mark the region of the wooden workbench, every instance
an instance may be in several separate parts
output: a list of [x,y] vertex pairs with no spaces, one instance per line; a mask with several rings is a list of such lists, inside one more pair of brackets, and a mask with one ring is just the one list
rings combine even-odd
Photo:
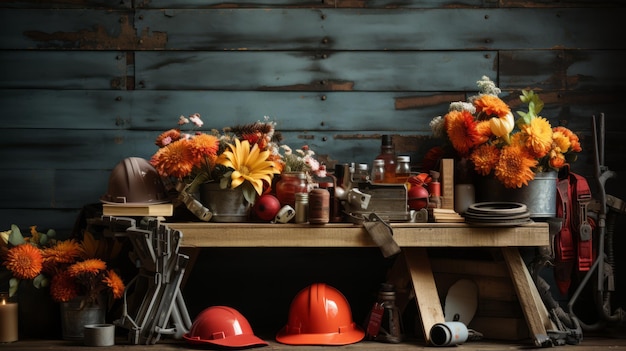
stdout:
[[[482,247],[499,248],[502,253],[530,332],[536,346],[540,346],[547,341],[547,331],[553,327],[538,292],[518,251],[517,247],[542,246],[549,245],[548,223],[533,223],[521,226],[503,227],[487,226],[481,227],[468,225],[464,223],[392,223],[393,237],[402,250],[400,259],[404,259],[421,319],[425,341],[429,343],[429,332],[433,325],[445,321],[441,302],[438,295],[430,263],[426,249],[439,247],[477,248]],[[171,228],[179,230],[183,233],[182,247],[191,248],[214,247],[283,247],[287,248],[318,247],[375,247],[376,245],[363,226],[345,223],[320,225],[298,224],[236,223],[195,223],[166,223]]]

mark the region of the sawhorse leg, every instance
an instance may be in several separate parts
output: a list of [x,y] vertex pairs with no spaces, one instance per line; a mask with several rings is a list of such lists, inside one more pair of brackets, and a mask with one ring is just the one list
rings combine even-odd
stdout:
[[437,323],[441,323],[445,322],[442,306],[438,294],[433,274],[427,252],[425,248],[405,247],[396,259],[396,262],[390,273],[389,280],[398,290],[398,307],[402,312],[410,299],[415,296],[417,306],[417,310],[420,317],[424,338],[427,344],[430,343],[430,330]]
[[558,330],[549,317],[549,314],[541,298],[534,282],[517,248],[501,248],[501,250],[508,268],[513,284],[530,332],[536,346],[547,346],[551,345],[551,341],[547,334],[547,330]]

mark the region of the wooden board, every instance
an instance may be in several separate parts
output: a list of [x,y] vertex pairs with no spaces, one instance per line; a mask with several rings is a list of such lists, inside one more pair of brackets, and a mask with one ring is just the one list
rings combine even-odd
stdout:
[[424,337],[428,344],[430,340],[430,331],[435,324],[445,322],[442,306],[438,294],[426,249],[422,248],[403,248],[403,253],[414,291],[420,318]]

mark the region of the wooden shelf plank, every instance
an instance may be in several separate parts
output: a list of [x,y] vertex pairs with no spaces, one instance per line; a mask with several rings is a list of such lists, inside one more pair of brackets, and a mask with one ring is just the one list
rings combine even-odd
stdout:
[[[211,223],[192,222],[188,223],[165,223],[171,228],[179,230],[183,233],[182,246],[211,247],[376,247],[365,229],[359,225],[343,223],[321,225],[297,224],[239,223]],[[527,225],[510,227],[487,227],[471,226],[464,223],[392,223],[394,238],[400,247],[499,247],[542,246],[549,245],[548,223],[532,223]]]

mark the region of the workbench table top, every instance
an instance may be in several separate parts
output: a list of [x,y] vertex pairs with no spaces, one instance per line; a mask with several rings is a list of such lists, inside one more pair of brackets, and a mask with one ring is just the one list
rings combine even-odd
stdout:
[[[179,230],[183,233],[182,246],[201,247],[375,247],[376,245],[362,225],[346,223],[331,223],[323,225],[297,224],[244,223],[188,222],[190,223],[164,223],[173,229]],[[519,226],[473,226],[463,223],[392,223],[393,236],[399,247],[506,247],[545,246],[549,245],[548,223],[534,222]]]

